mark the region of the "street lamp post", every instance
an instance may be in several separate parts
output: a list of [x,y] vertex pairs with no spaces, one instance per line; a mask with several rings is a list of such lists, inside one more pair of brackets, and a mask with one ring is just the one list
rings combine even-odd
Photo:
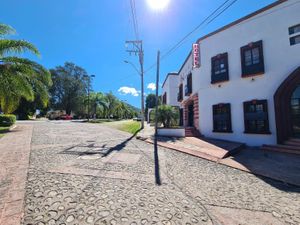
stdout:
[[90,119],[90,92],[91,78],[94,78],[96,76],[94,75],[91,75],[86,77],[89,77],[88,82],[88,122]]
[[141,129],[145,128],[144,127],[144,88],[143,71],[143,63],[139,63],[141,64],[141,71],[139,71],[135,65],[131,62],[126,60],[124,60],[125,63],[130,64],[141,77]]

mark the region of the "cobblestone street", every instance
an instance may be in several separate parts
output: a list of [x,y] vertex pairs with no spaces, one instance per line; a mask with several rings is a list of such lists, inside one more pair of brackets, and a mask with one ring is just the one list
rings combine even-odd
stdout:
[[162,186],[155,186],[153,146],[133,138],[129,134],[100,125],[70,122],[54,122],[40,122],[34,123],[30,160],[30,164],[26,187],[24,219],[24,225],[63,224],[188,224],[244,224],[255,225],[300,224],[300,188],[286,185],[276,181],[260,177],[195,157],[159,147],[159,162]]

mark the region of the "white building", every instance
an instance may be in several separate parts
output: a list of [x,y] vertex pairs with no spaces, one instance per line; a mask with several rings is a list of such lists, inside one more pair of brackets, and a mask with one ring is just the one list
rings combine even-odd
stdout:
[[171,72],[173,73],[168,73],[166,78],[162,86],[162,100],[164,104],[167,104],[173,106],[180,106],[180,104],[177,99],[177,96],[173,94],[177,91],[179,83],[178,74],[177,72]]
[[183,111],[184,127],[191,127],[205,136],[210,137],[241,142],[254,146],[265,144],[281,144],[291,138],[300,138],[300,0],[280,0],[215,31],[197,40],[200,49],[199,66],[194,68],[194,55],[191,51],[177,75],[167,76],[163,89],[163,94],[166,93],[166,104],[176,105],[173,100],[177,98]]

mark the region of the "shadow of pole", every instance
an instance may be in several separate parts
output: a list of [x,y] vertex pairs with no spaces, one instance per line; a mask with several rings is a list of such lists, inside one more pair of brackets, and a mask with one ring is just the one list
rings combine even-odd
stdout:
[[157,136],[155,136],[154,143],[154,156],[155,172],[155,181],[157,185],[161,185],[160,171],[159,164],[158,148],[157,141]]
[[159,78],[160,60],[160,51],[158,51],[157,54],[157,64],[156,83],[156,89],[155,114],[155,125],[154,144],[154,154],[155,172],[155,181],[157,185],[161,185],[160,171],[159,167],[158,144],[157,146],[158,129],[158,109],[159,99],[158,94],[159,82]]

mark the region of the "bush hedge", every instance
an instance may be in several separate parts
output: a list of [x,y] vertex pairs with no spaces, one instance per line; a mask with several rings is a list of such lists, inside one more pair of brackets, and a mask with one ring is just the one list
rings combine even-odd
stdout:
[[165,128],[175,127],[179,125],[179,109],[178,107],[174,107],[169,105],[160,105],[158,108],[158,121],[162,123]]
[[16,117],[15,115],[5,114],[0,114],[0,126],[8,127],[9,126],[13,125],[16,121]]

